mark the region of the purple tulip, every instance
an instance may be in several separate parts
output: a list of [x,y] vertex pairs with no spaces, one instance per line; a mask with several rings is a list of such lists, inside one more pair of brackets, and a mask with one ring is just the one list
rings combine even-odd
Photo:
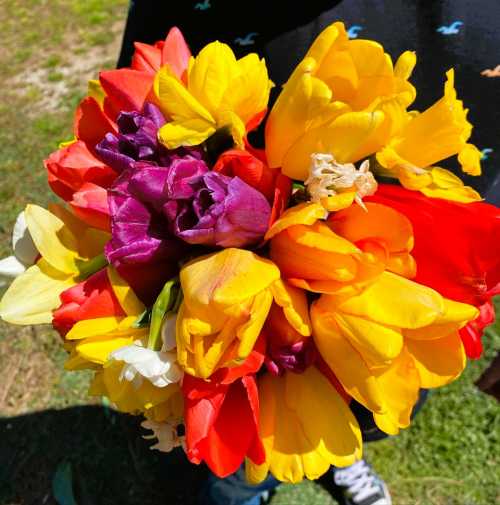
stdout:
[[118,123],[120,132],[118,136],[109,135],[99,144],[97,151],[104,161],[122,173],[107,192],[111,221],[111,239],[106,246],[105,253],[108,260],[132,286],[143,300],[153,298],[159,286],[176,273],[179,260],[184,257],[189,244],[198,244],[213,247],[242,247],[259,244],[267,230],[271,212],[267,199],[258,191],[237,177],[230,177],[211,171],[203,159],[201,148],[184,148],[174,151],[168,151],[156,142],[156,132],[164,120],[156,106],[147,103],[143,113],[126,112],[119,114]]
[[[111,219],[111,240],[105,245],[105,252],[107,259],[118,271],[123,278],[127,281],[144,303],[148,305],[152,304],[166,281],[178,273],[178,262],[185,254],[186,245],[169,232],[162,214],[155,211],[147,201],[142,201],[131,194],[129,187],[133,174],[141,168],[132,167],[123,172],[109,191],[108,197]],[[164,168],[163,173],[168,173]]]
[[102,141],[96,145],[96,153],[101,160],[119,173],[133,167],[136,161],[146,161],[154,165],[169,166],[173,159],[181,158],[188,154],[201,159],[201,149],[188,149],[181,148],[174,151],[167,150],[158,140],[157,135],[159,128],[164,125],[166,121],[160,110],[154,105],[150,103],[145,103],[142,113],[136,112],[122,112],[117,116],[118,135],[108,133]]
[[166,191],[168,199],[163,207],[163,211],[171,225],[174,234],[188,243],[224,247],[244,247],[258,243],[267,231],[271,210],[269,203],[263,195],[237,177],[231,178],[222,174],[205,170],[199,164],[173,163],[167,179]]

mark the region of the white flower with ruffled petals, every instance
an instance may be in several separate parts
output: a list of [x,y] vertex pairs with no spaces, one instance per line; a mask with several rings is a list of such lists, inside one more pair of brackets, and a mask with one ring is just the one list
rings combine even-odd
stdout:
[[146,420],[140,425],[145,428],[152,431],[153,435],[144,435],[143,439],[157,439],[159,442],[149,448],[153,450],[158,450],[162,452],[169,452],[179,446],[186,450],[185,441],[185,437],[178,435],[177,427],[178,423],[166,421],[167,422],[157,422],[150,420]]
[[182,373],[181,369],[177,363],[177,354],[174,352],[169,352],[155,351],[144,347],[141,341],[135,341],[133,344],[117,349],[110,354],[110,359],[126,362],[120,375],[120,380],[126,380],[134,383],[135,387],[140,387],[143,378],[147,379],[155,386],[161,388],[180,381],[182,377]]
[[377,183],[369,167],[369,160],[365,160],[358,169],[353,163],[342,164],[338,163],[332,154],[316,153],[311,156],[312,160],[309,177],[304,183],[313,202],[319,202],[324,198],[336,195],[341,192],[347,190],[353,190],[356,192],[355,201],[366,210],[362,198],[371,195],[375,193],[377,189]]

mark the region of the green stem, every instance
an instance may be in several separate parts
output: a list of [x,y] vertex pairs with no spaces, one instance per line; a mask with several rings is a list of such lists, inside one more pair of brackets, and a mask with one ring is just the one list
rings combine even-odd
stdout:
[[87,261],[79,261],[77,265],[79,272],[77,279],[79,281],[85,280],[92,275],[102,269],[106,267],[108,263],[105,257],[104,253],[94,257]]
[[160,294],[154,304],[152,309],[150,329],[147,347],[150,349],[157,351],[161,350],[162,345],[161,336],[161,326],[165,315],[175,304],[178,295],[176,287],[179,281],[178,276],[166,282]]

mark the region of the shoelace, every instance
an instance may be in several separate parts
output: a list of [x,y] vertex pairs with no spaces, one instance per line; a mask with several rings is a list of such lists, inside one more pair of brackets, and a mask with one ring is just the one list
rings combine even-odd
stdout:
[[364,460],[361,460],[347,468],[343,469],[339,469],[335,471],[334,478],[335,483],[340,486],[345,487],[350,494],[354,502],[358,503],[374,495],[380,491],[376,478],[372,473],[371,469]]

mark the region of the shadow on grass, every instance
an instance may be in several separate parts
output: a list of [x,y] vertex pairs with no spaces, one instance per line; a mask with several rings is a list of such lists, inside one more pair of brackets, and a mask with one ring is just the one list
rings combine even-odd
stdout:
[[78,505],[114,504],[141,505],[194,505],[198,489],[206,474],[206,470],[189,464],[180,450],[167,454],[149,450],[150,441],[143,440],[140,434],[139,419],[96,406],[82,406],[59,410],[48,410],[16,417],[0,419],[0,505],[51,505],[56,503],[52,495],[52,480],[59,465],[69,461],[72,467],[74,492]]

